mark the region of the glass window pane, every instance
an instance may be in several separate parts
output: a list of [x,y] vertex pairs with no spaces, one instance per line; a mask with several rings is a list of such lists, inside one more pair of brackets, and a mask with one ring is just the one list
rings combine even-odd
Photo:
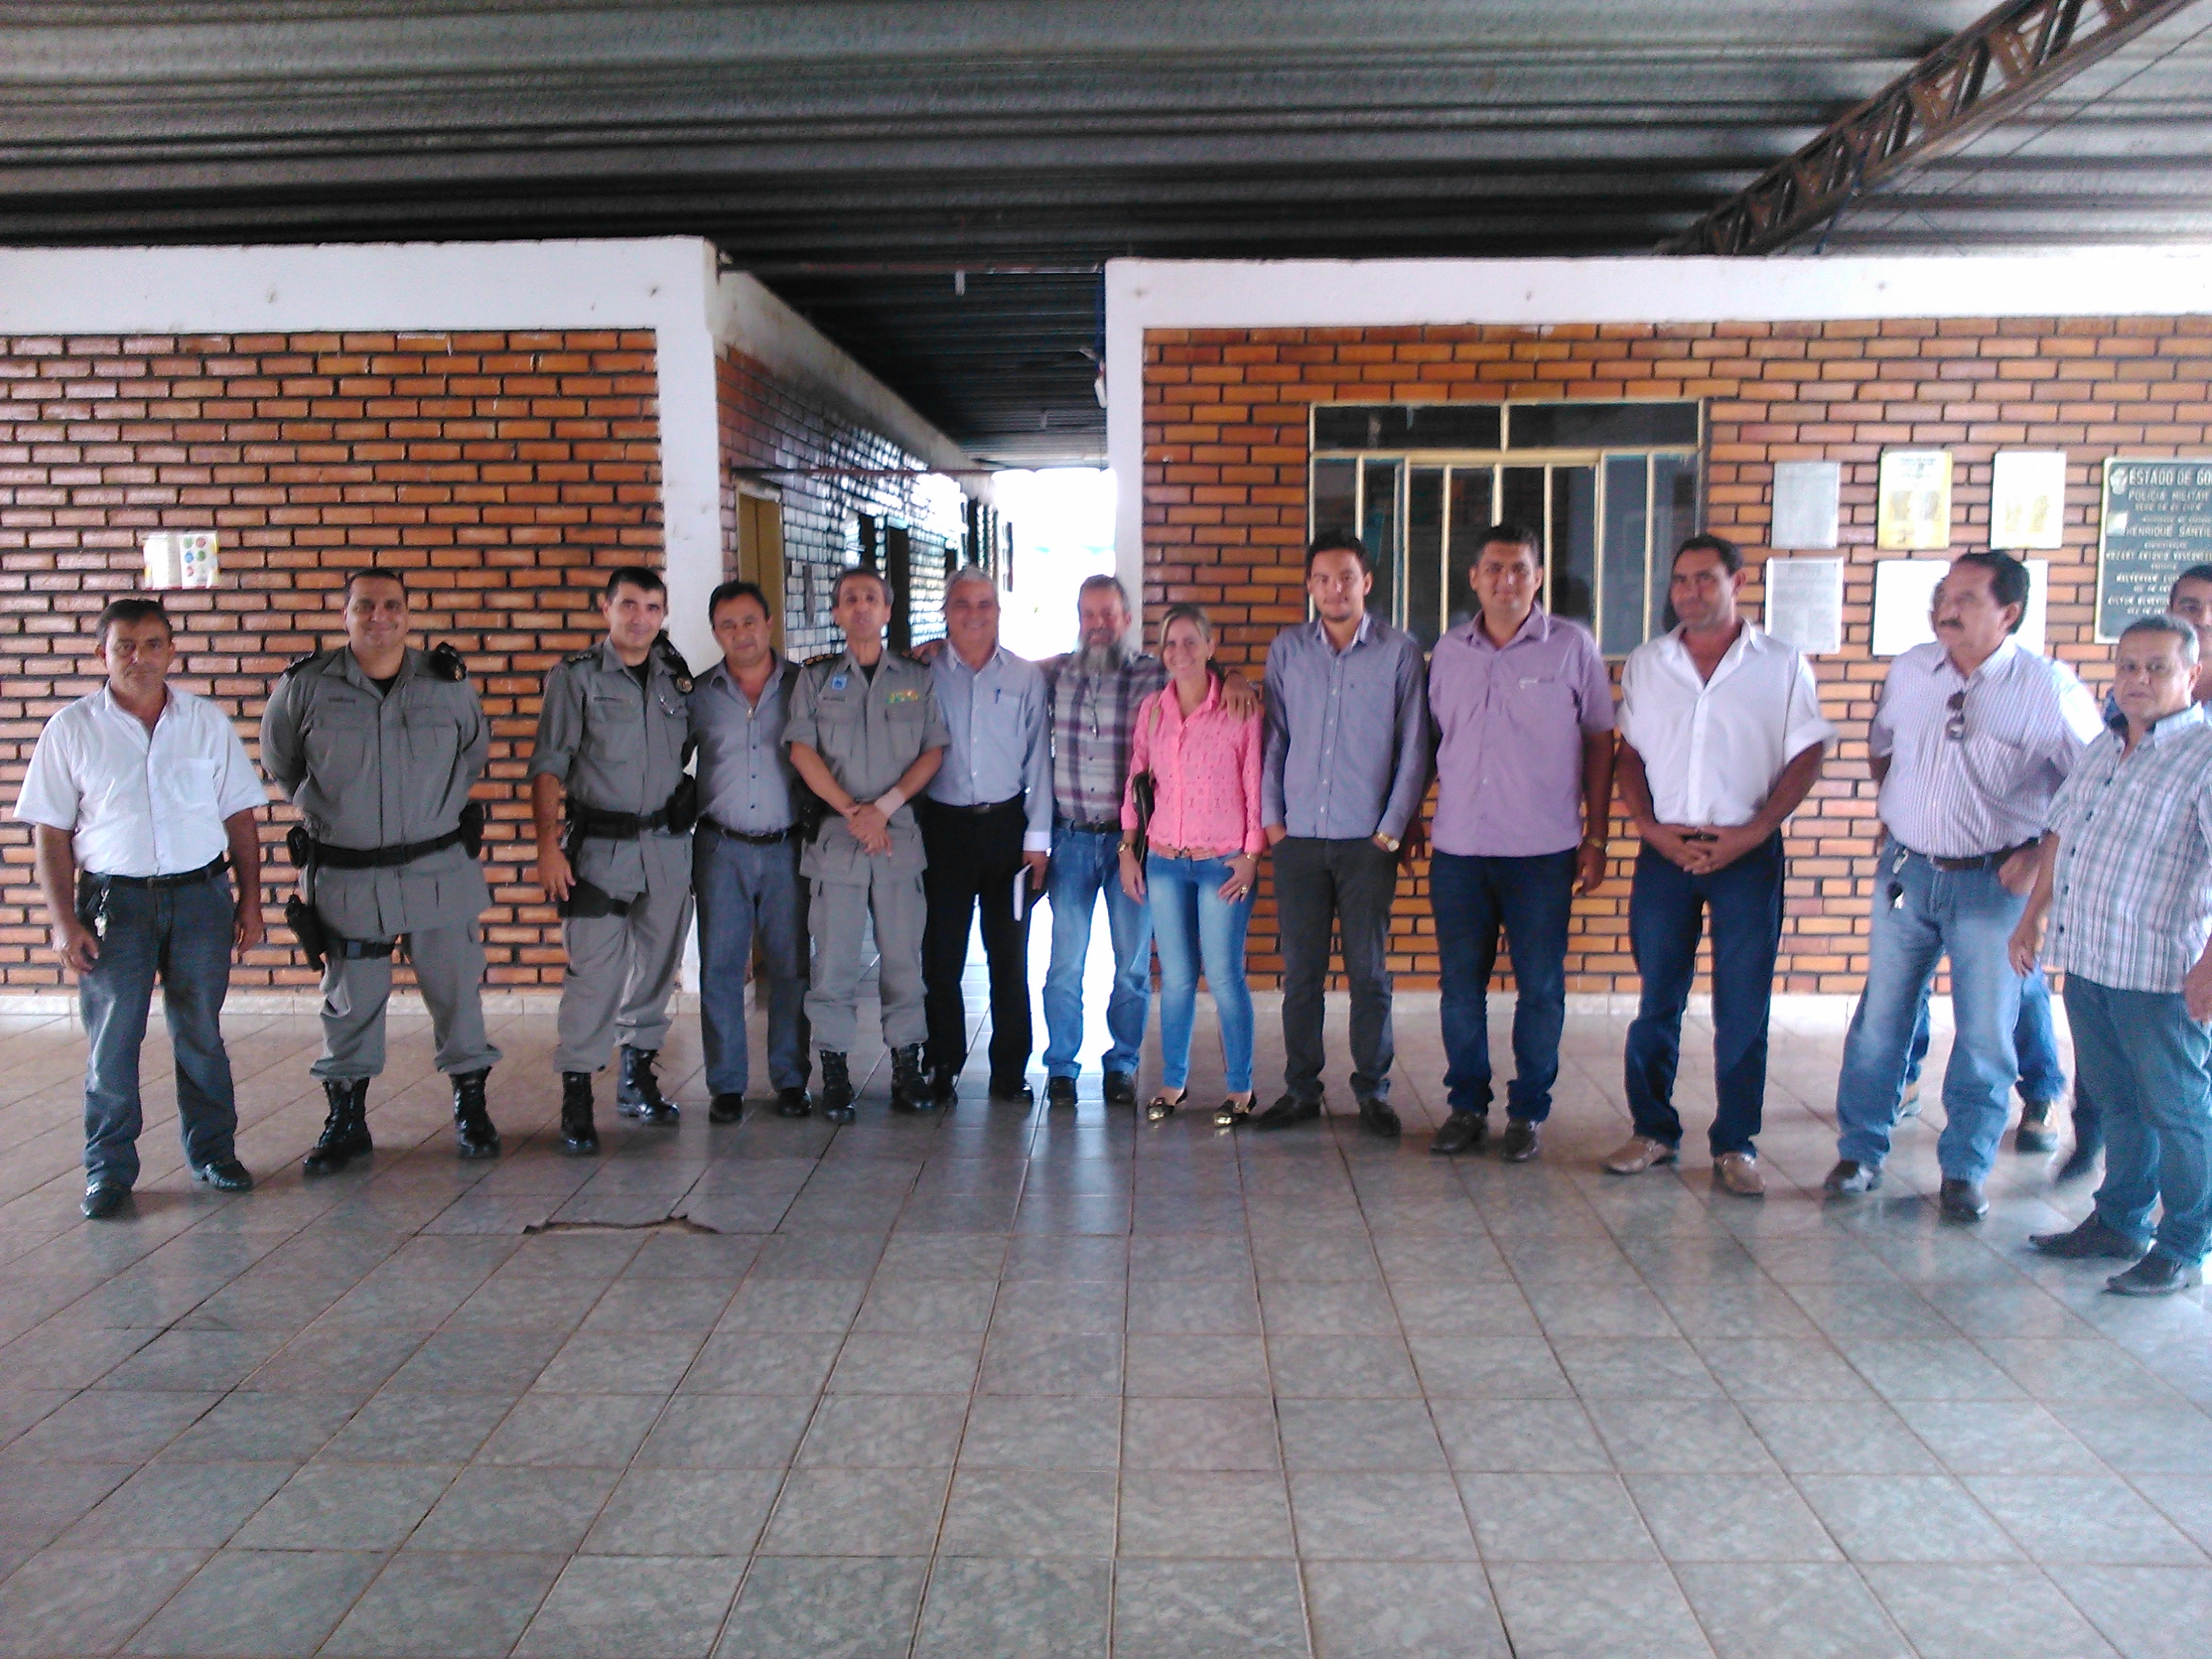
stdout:
[[1495,449],[1500,447],[1500,405],[1495,404],[1441,403],[1406,405],[1344,405],[1316,407],[1313,417],[1313,446],[1319,451],[1425,448]]
[[1495,473],[1490,465],[1452,469],[1449,475],[1449,555],[1444,597],[1448,628],[1474,619],[1477,608],[1470,582],[1471,573],[1481,549],[1483,534],[1496,520],[1492,499]]
[[1331,530],[1355,532],[1358,520],[1357,507],[1358,462],[1322,460],[1313,463],[1310,527],[1313,537]]
[[1540,536],[1545,534],[1547,515],[1545,467],[1503,467],[1501,495],[1497,520],[1529,528]]
[[1398,570],[1397,483],[1402,464],[1393,461],[1368,461],[1361,464],[1364,476],[1360,536],[1367,549],[1376,577],[1368,599],[1367,608],[1380,617],[1391,617]]
[[1667,598],[1674,553],[1681,542],[1697,532],[1698,473],[1694,457],[1653,457],[1651,549],[1650,637],[1666,632],[1676,624]]
[[1647,507],[1648,458],[1638,455],[1608,457],[1606,462],[1602,546],[1602,601],[1599,638],[1601,650],[1607,655],[1624,655],[1644,641],[1647,610],[1648,511]]
[[1427,647],[1433,646],[1440,632],[1445,473],[1443,468],[1417,467],[1409,471],[1407,490],[1405,626]]
[[1697,403],[1633,403],[1549,402],[1512,404],[1508,421],[1508,445],[1514,449],[1615,447],[1633,445],[1693,444],[1698,440]]
[[1589,623],[1594,622],[1595,578],[1596,557],[1596,468],[1590,466],[1560,466],[1553,469],[1552,509],[1549,543],[1549,610],[1555,615]]

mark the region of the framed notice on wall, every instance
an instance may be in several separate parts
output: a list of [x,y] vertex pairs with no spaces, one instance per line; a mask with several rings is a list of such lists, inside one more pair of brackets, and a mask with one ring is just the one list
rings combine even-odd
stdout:
[[1881,454],[1879,467],[1877,548],[1885,550],[1931,550],[1949,547],[1953,472],[1952,457],[1947,450],[1890,450]]
[[2179,459],[2114,458],[2105,462],[2098,566],[2097,639],[2110,643],[2133,618],[2164,611],[2173,578],[2190,565],[2212,561],[2212,458]]

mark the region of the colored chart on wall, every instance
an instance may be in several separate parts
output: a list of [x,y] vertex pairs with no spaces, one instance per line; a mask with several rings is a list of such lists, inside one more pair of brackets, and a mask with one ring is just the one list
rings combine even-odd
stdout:
[[2097,638],[2109,643],[2134,618],[2165,611],[2172,580],[2189,566],[2212,561],[2212,459],[2113,458],[2105,464],[2099,559]]

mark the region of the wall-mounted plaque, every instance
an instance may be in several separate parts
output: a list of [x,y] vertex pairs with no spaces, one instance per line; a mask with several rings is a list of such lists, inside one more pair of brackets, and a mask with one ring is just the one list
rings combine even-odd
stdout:
[[1949,547],[1953,466],[1951,454],[1942,450],[1894,450],[1884,452],[1880,460],[1877,548],[1886,550],[1923,550]]
[[2212,459],[2168,459],[2114,458],[2105,462],[2099,557],[2097,638],[2109,643],[2135,617],[2164,611],[2173,578],[2191,564],[2212,561]]
[[1825,550],[1836,548],[1838,540],[1840,463],[1814,461],[1775,464],[1772,497],[1772,526],[1769,545],[1775,550]]
[[2056,550],[2063,545],[2066,453],[2063,451],[2005,451],[1996,453],[1993,461],[1990,545],[1996,550]]

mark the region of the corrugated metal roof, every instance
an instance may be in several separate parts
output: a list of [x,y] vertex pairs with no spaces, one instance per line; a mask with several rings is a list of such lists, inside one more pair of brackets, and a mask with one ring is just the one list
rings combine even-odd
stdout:
[[[714,237],[972,451],[1010,462],[1096,458],[1103,425],[1092,391],[1100,262],[1109,257],[1468,255],[1643,251],[1687,224],[1978,15],[1976,0],[1805,0],[1763,4],[1715,0],[839,0],[750,4],[564,0],[463,5],[381,0],[62,3],[16,0],[0,16],[0,236],[18,242],[693,233]],[[1970,247],[2212,235],[2212,8],[2199,2],[2029,112],[1846,211],[1829,247]]]

